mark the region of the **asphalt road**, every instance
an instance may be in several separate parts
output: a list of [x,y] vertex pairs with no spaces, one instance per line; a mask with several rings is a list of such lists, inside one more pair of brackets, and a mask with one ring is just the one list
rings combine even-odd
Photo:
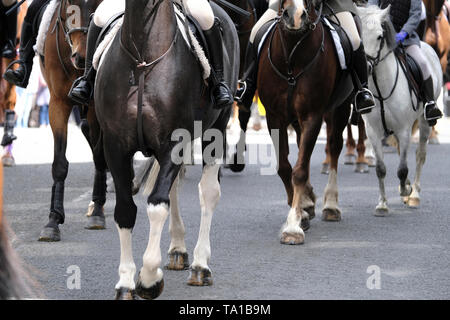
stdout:
[[[223,171],[221,200],[214,215],[211,235],[212,255],[210,266],[213,272],[214,286],[200,288],[187,286],[188,271],[165,271],[165,289],[159,299],[418,299],[450,299],[450,279],[448,275],[450,264],[450,205],[448,199],[450,194],[449,145],[429,146],[429,156],[423,172],[421,209],[406,209],[398,197],[396,171],[398,156],[392,152],[385,155],[388,171],[386,184],[391,212],[390,216],[381,218],[373,215],[378,198],[378,186],[374,169],[368,174],[355,174],[351,166],[340,165],[339,179],[340,203],[344,218],[338,223],[322,222],[320,218],[323,191],[327,177],[319,173],[323,154],[323,144],[318,144],[312,157],[311,180],[318,198],[316,209],[318,214],[306,236],[305,244],[300,246],[284,246],[279,243],[279,231],[287,216],[288,210],[285,193],[280,179],[277,175],[260,176],[260,165],[249,165],[241,175]],[[41,243],[36,241],[47,219],[51,188],[51,164],[23,165],[5,169],[5,213],[15,235],[13,246],[38,282],[44,299],[111,299],[114,295],[114,286],[118,279],[119,241],[113,220],[114,194],[109,192],[106,205],[107,229],[103,231],[84,230],[86,208],[89,202],[93,165],[89,163],[70,164],[65,197],[66,223],[61,227],[62,241],[58,243]],[[189,167],[180,193],[180,208],[186,227],[186,242],[191,262],[199,228],[200,214],[197,187],[201,172],[200,166]],[[133,242],[134,256],[138,271],[142,265],[142,256],[147,243],[149,227],[143,195],[137,195],[138,215]],[[167,222],[162,240],[163,264],[167,261],[166,253],[169,245]],[[80,270],[80,288],[66,285],[76,268]],[[409,156],[410,174],[414,172],[414,144]],[[297,148],[292,144],[290,160],[294,162]],[[368,289],[368,278],[370,283],[376,283],[380,289]],[[380,277],[374,282],[370,281],[376,274],[380,270]]]

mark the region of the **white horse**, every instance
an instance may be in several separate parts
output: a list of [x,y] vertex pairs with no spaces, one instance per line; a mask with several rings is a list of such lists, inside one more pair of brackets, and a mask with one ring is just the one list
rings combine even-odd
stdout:
[[[363,41],[368,58],[373,61],[373,71],[369,80],[369,87],[376,97],[377,106],[372,112],[363,116],[366,124],[367,134],[374,149],[377,163],[376,168],[377,176],[379,181],[380,199],[375,212],[376,216],[385,216],[388,212],[384,181],[386,174],[386,167],[383,161],[383,154],[382,141],[387,131],[391,131],[393,136],[397,140],[400,158],[400,162],[397,173],[400,180],[400,195],[404,203],[413,208],[420,207],[420,180],[422,168],[426,158],[426,151],[427,141],[431,130],[424,118],[423,103],[418,102],[414,94],[411,96],[406,76],[393,51],[396,45],[395,40],[395,32],[389,18],[389,7],[383,10],[376,6],[360,7],[359,12],[362,22],[362,29]],[[420,139],[416,154],[416,167],[415,178],[412,188],[408,178],[407,155],[410,143],[413,125],[417,120],[419,124]],[[438,57],[430,46],[422,42],[421,47],[426,56],[432,70],[434,87],[435,99],[439,97],[442,86],[442,73]],[[379,90],[378,92],[374,79],[375,73]],[[382,103],[384,107],[384,118],[382,114]],[[413,107],[417,107],[416,112]],[[383,117],[385,122],[383,126]]]

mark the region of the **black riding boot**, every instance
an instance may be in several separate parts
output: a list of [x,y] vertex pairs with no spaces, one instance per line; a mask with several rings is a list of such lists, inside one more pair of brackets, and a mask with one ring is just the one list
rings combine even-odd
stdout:
[[[6,34],[6,43],[2,49],[1,56],[5,58],[12,59],[16,58],[16,47],[17,25],[17,10],[15,10],[8,16],[6,16],[6,23],[7,27]],[[8,11],[9,8],[5,8],[5,12]]]
[[92,97],[96,74],[96,70],[92,66],[93,59],[96,49],[96,44],[102,30],[102,28],[97,26],[93,21],[91,21],[88,33],[87,46],[86,58],[85,65],[85,72],[83,76],[75,80],[75,81],[68,95],[70,99],[74,101],[83,105],[88,105]]
[[15,121],[15,112],[11,110],[6,110],[5,115],[4,134],[2,139],[1,144],[4,147],[10,145],[13,141],[17,139],[13,132],[14,131]]
[[246,52],[245,65],[245,70],[243,76],[244,81],[240,81],[240,87],[237,91],[235,99],[240,106],[247,110],[250,110],[257,87],[257,53],[255,49],[253,44],[249,41]]
[[373,94],[368,90],[368,81],[367,62],[363,44],[361,42],[361,46],[353,54],[353,68],[352,77],[355,89],[359,90],[358,91],[355,96],[355,100],[354,105],[357,112],[364,114],[369,113],[375,105]]
[[31,23],[24,21],[22,25],[21,37],[20,46],[19,52],[20,58],[17,62],[19,66],[17,70],[13,70],[12,68],[8,69],[3,76],[5,80],[19,87],[26,88],[28,85],[29,80],[33,64],[33,59],[35,54],[33,47],[36,43],[36,39],[33,33],[33,27]]
[[425,105],[424,106],[424,116],[430,126],[436,125],[438,119],[442,118],[443,114],[438,108],[434,100],[434,93],[433,82],[432,77],[430,77],[424,81],[423,88],[423,96]]
[[215,103],[215,108],[223,108],[232,105],[234,100],[231,92],[224,80],[223,51],[223,44],[219,21],[216,18],[212,28],[204,32],[205,37],[209,48],[212,67],[210,79],[212,86],[212,92]]

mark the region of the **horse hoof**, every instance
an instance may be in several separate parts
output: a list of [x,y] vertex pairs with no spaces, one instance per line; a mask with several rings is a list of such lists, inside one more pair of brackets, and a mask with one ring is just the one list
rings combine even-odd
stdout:
[[106,229],[105,217],[103,216],[90,216],[89,215],[87,224],[85,228],[85,229],[92,230],[101,230]]
[[341,212],[337,209],[325,208],[327,209],[323,209],[322,216],[322,220],[324,221],[333,222],[337,222],[341,221]]
[[2,157],[2,162],[4,167],[11,167],[15,166],[15,161],[13,156],[9,155],[6,155]]
[[409,198],[408,202],[407,203],[408,207],[411,208],[416,209],[420,207],[420,199],[418,198]]
[[307,212],[309,216],[309,220],[313,220],[315,217],[315,207],[313,206],[309,207],[302,209]]
[[368,164],[366,163],[356,163],[355,170],[356,173],[369,173],[369,171]]
[[409,200],[409,196],[405,196],[400,198],[402,198],[402,200],[403,204],[407,204]]
[[354,165],[355,163],[356,156],[353,154],[347,154],[346,156],[345,154],[344,163],[346,165]]
[[376,167],[376,159],[374,157],[370,156],[366,157],[366,160],[369,167]]
[[139,279],[136,285],[136,291],[137,295],[143,299],[150,300],[156,299],[156,298],[160,296],[164,288],[164,279],[162,279],[153,285],[149,288],[145,288],[139,277]]
[[137,298],[135,290],[133,290],[126,288],[120,287],[122,288],[116,289],[115,301],[116,300],[136,300]]
[[54,228],[50,227],[45,227],[41,232],[38,241],[45,242],[59,242],[61,239],[60,231],[58,227]]
[[322,166],[321,173],[324,174],[328,175],[329,173],[329,164],[324,163],[323,165],[322,163]]
[[165,267],[165,269],[178,271],[185,270],[189,268],[188,255],[185,251],[185,253],[174,251],[169,253],[168,258],[169,256],[169,261]]
[[211,271],[208,269],[199,267],[195,267],[190,269],[190,275],[187,284],[191,286],[210,286],[213,284]]
[[305,236],[303,232],[283,232],[281,236],[280,243],[286,245],[300,245],[304,243],[305,237]]
[[387,208],[377,208],[374,214],[377,217],[386,217],[388,215],[389,211]]
[[435,136],[434,137],[430,137],[428,143],[432,145],[439,145],[440,143],[439,139]]
[[302,218],[301,222],[301,226],[302,230],[307,231],[309,228],[310,230],[310,219],[308,218]]

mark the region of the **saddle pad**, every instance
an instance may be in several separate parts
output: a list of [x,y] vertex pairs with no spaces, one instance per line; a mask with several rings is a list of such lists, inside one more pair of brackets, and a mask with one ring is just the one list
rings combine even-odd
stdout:
[[351,50],[351,45],[347,35],[343,29],[337,25],[329,21],[327,18],[323,17],[324,24],[329,30],[333,40],[334,45],[340,64],[342,70],[346,70],[348,67],[348,63],[346,63],[350,60],[351,52],[354,50]]
[[51,1],[47,6],[43,15],[42,18],[39,28],[36,45],[34,49],[39,55],[44,56],[45,42],[52,19],[55,12],[59,4],[59,0],[51,0]]
[[[342,70],[346,70],[348,67],[348,63],[350,60],[352,50],[350,42],[343,29],[333,24],[327,19],[323,17],[324,25],[329,30],[332,37],[337,56]],[[255,43],[257,47],[258,60],[263,47],[269,36],[279,20],[278,18],[271,20],[264,24],[258,32],[255,38]]]
[[[182,36],[189,48],[193,51],[197,58],[202,68],[203,72],[203,79],[208,79],[211,72],[211,68],[207,57],[202,47],[197,39],[194,34],[190,26],[186,29],[185,15],[181,11],[174,3],[175,14],[178,26],[180,32]],[[98,70],[102,64],[104,55],[109,49],[113,41],[120,29],[123,23],[123,17],[118,19],[116,24],[105,36],[98,46],[94,55],[93,63],[94,69]]]

